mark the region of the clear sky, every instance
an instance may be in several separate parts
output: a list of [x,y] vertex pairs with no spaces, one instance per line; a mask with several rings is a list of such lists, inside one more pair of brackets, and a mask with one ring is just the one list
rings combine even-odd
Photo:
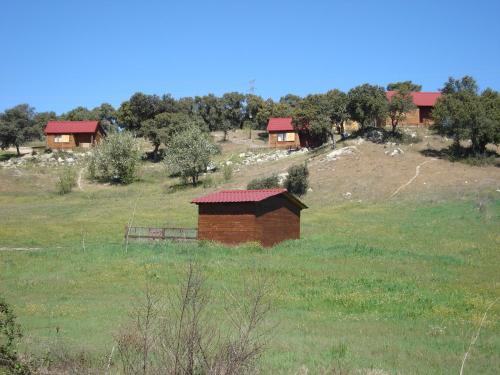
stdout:
[[448,76],[460,77],[467,74],[475,77],[482,88],[491,87],[500,91],[500,0],[435,0],[293,1],[254,0],[210,1],[46,0],[0,0],[0,111],[20,103],[28,103],[40,111],[55,110],[58,114],[80,105],[91,108],[105,101],[117,106],[137,91],[152,94],[172,93],[175,97],[201,95],[212,92],[218,95],[231,91],[248,92],[250,80],[255,80],[255,94],[276,99],[287,93],[302,95],[321,92],[334,88],[345,90],[366,82],[385,86],[388,82],[411,79],[428,91],[439,89]]

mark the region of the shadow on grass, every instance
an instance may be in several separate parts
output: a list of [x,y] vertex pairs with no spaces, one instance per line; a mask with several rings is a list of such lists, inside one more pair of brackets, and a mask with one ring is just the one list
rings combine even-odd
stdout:
[[438,149],[425,149],[420,151],[421,154],[427,157],[431,157],[446,160],[453,162],[459,162],[475,166],[484,166],[493,165],[500,168],[500,156],[494,151],[488,150],[483,154],[475,154],[470,147],[457,146],[451,145],[451,146],[437,150]]
[[263,131],[261,133],[260,131],[257,135],[260,140],[267,141],[269,137],[269,134],[267,132]]
[[195,188],[203,185],[203,181],[198,181],[197,185],[195,187],[192,183],[188,182],[182,182],[175,184],[167,186],[166,186],[165,190],[167,194],[170,194]]
[[342,140],[351,140],[360,137],[366,140],[370,141],[374,143],[380,143],[393,142],[399,144],[413,144],[421,142],[422,138],[415,132],[408,132],[401,129],[397,129],[393,134],[392,130],[388,130],[384,128],[376,127],[367,127],[355,131],[351,134],[346,137],[343,137]]
[[14,153],[8,153],[0,152],[0,162],[6,161],[12,158],[16,157],[18,156]]

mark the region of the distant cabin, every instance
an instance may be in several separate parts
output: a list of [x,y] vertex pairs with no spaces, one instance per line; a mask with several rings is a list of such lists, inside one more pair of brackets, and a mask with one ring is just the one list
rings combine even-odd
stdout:
[[301,144],[299,134],[294,128],[292,122],[292,117],[286,118],[269,118],[267,127],[268,137],[268,141],[269,147],[276,148],[299,148]]
[[[412,92],[411,95],[414,103],[417,107],[416,109],[408,113],[404,124],[409,125],[429,125],[433,124],[433,120],[431,114],[434,107],[438,99],[442,94],[439,92]],[[392,97],[398,92],[396,91],[387,91],[386,94],[387,99],[390,101]],[[388,126],[390,123],[390,118],[387,122]]]
[[214,241],[232,245],[248,242],[259,242],[262,246],[269,247],[285,240],[300,238],[300,218],[301,210],[308,207],[285,189],[263,189],[261,190],[228,190],[212,193],[193,200],[192,203],[198,204],[198,239]]
[[49,121],[44,131],[46,135],[46,144],[49,149],[65,149],[88,148],[100,142],[100,141],[106,134],[98,121]]

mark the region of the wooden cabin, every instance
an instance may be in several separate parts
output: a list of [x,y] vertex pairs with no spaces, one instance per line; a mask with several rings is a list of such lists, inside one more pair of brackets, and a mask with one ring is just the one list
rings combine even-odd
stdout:
[[287,148],[294,149],[300,147],[300,138],[297,130],[293,126],[291,117],[287,118],[269,118],[267,127],[268,137],[268,143],[269,147],[276,148]]
[[106,134],[98,121],[49,121],[44,131],[46,135],[46,140],[47,148],[52,149],[64,149],[89,148],[99,142]]
[[248,242],[259,242],[262,246],[269,247],[285,240],[300,238],[300,218],[301,210],[308,207],[285,189],[263,189],[261,190],[228,190],[212,193],[193,200],[192,203],[198,204],[198,239],[214,241],[232,245]]
[[[403,125],[429,125],[433,124],[432,111],[438,98],[442,95],[440,92],[412,92],[411,95],[414,103],[417,108],[407,114],[406,119]],[[396,91],[387,91],[386,94],[387,100],[390,101],[393,96],[398,92]],[[389,126],[391,122],[389,118],[385,123]]]

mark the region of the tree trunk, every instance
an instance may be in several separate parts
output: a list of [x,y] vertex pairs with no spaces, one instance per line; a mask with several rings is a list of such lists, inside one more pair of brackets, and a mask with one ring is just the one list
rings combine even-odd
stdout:
[[398,124],[397,122],[391,119],[392,130],[392,134],[395,135],[396,133],[396,128]]
[[192,185],[196,187],[198,182],[198,177],[197,175],[193,175],[192,178]]
[[223,131],[224,133],[223,141],[225,142],[227,139],[227,137],[228,131],[226,130]]
[[15,147],[16,145],[17,155],[17,156],[21,156],[20,149],[19,150],[19,145],[16,144]]
[[155,147],[153,151],[153,160],[156,161],[158,160],[158,152],[160,145],[161,144],[155,144]]

